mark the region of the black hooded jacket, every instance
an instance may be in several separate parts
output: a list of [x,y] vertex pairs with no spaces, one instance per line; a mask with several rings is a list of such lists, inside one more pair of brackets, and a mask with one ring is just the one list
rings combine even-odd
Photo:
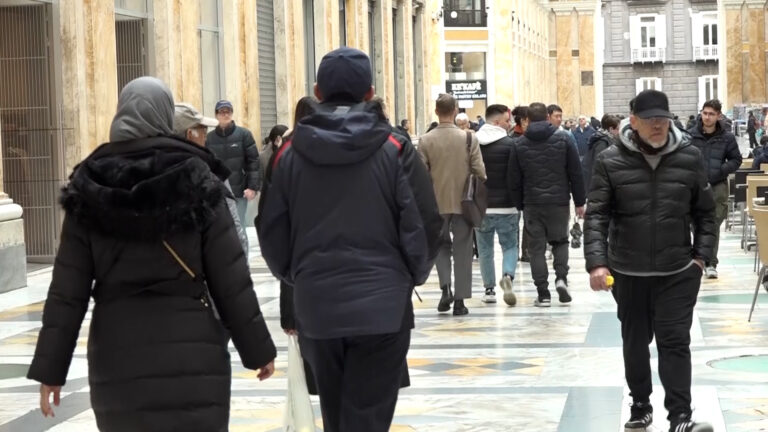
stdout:
[[546,120],[531,123],[523,136],[517,139],[517,143],[512,147],[510,164],[513,168],[510,186],[512,204],[520,210],[526,205],[569,205],[571,195],[576,206],[583,206],[585,202],[585,193],[578,150],[571,142],[567,132],[559,131]]
[[294,286],[294,302],[298,330],[310,338],[322,339],[397,332],[405,326],[413,326],[411,295],[414,286],[424,283],[431,269],[433,256],[437,251],[440,217],[428,175],[412,175],[419,169],[405,164],[422,163],[411,155],[400,154],[407,148],[394,136],[388,123],[381,119],[371,104],[346,105],[319,104],[316,113],[301,120],[289,142],[284,143],[273,162],[271,175],[258,224],[258,231],[263,255],[274,275]]
[[708,138],[704,136],[702,120],[698,119],[695,126],[688,131],[691,136],[691,141],[702,153],[704,166],[706,170],[708,178],[708,182],[713,185],[721,183],[727,180],[729,174],[733,173],[741,166],[742,160],[742,156],[738,147],[735,137],[732,133],[726,131],[724,124],[720,120],[716,124],[716,128],[714,134]]
[[[62,193],[62,205],[66,213],[37,346],[27,377],[49,385],[64,385],[90,296],[95,300],[88,342],[88,356],[91,402],[100,430],[119,431],[226,431],[228,426],[231,377],[231,366],[227,343],[230,334],[246,369],[259,369],[276,357],[276,351],[254,293],[246,260],[224,199],[226,191],[221,181],[230,174],[210,152],[191,143],[172,138],[156,137],[101,145],[75,169]],[[163,245],[164,239],[197,276],[194,280]],[[222,320],[216,320],[206,295],[206,286]]]
[[[670,126],[666,153],[662,152],[657,166],[654,170],[635,142],[628,118],[621,123],[620,142],[597,155],[584,225],[584,251],[587,272],[602,265],[620,273],[642,276],[658,276],[678,272],[690,265],[693,258],[699,258],[706,262],[710,259],[715,239],[714,202],[711,189],[701,168],[701,152],[690,144],[688,135]],[[693,226],[693,242],[691,232]]]
[[594,163],[597,156],[603,151],[614,144],[614,138],[606,132],[601,130],[592,135],[588,143],[587,151],[581,162],[582,166],[582,172],[584,179],[585,192],[588,194],[591,186],[591,179],[593,172]]

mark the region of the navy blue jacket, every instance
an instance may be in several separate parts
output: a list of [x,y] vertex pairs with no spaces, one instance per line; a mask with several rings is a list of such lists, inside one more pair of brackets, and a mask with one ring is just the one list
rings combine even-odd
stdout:
[[425,282],[430,272],[439,237],[439,214],[430,182],[415,184],[403,162],[403,137],[395,138],[388,123],[380,118],[373,107],[363,103],[352,106],[319,104],[316,113],[301,120],[291,140],[283,145],[272,163],[271,175],[258,225],[258,232],[263,256],[274,275],[294,286],[294,304],[298,329],[310,338],[322,339],[397,332],[405,325],[413,326],[411,295],[414,286]]
[[597,132],[594,128],[588,124],[584,130],[582,131],[578,126],[573,129],[572,132],[577,144],[579,155],[582,157],[587,153],[588,149],[588,145],[590,138]]
[[558,130],[547,121],[531,122],[523,137],[518,138],[516,145],[512,147],[511,158],[512,173],[510,187],[512,204],[520,210],[526,205],[568,205],[572,194],[576,206],[583,206],[586,200],[580,161],[577,149],[571,143],[567,132]]
[[742,157],[734,135],[726,130],[726,126],[720,120],[716,124],[716,128],[714,134],[708,139],[704,137],[702,120],[700,118],[694,127],[687,132],[691,135],[691,141],[700,151],[703,157],[703,163],[708,177],[708,181],[712,186],[727,181],[728,175],[738,170],[742,162]]

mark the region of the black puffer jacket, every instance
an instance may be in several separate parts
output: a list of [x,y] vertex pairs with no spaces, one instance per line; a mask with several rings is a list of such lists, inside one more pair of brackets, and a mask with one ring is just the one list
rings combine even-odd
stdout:
[[[397,332],[406,326],[413,327],[411,295],[414,286],[424,283],[431,269],[430,244],[436,244],[441,229],[435,224],[421,222],[439,220],[439,214],[429,178],[425,175],[423,184],[412,186],[400,152],[406,148],[394,137],[388,123],[380,118],[372,104],[345,105],[319,104],[316,113],[301,120],[291,140],[283,144],[274,160],[269,184],[258,223],[258,232],[263,255],[272,272],[282,280],[294,285],[294,302],[298,330],[309,337],[321,339]],[[428,216],[420,215],[419,196],[431,198]]]
[[487,179],[485,183],[488,196],[488,208],[514,208],[510,193],[511,185],[511,174],[514,169],[511,158],[512,147],[514,146],[514,139],[508,136],[505,130],[497,126],[485,123],[476,134],[477,136],[486,170]]
[[714,135],[708,139],[704,137],[702,121],[699,119],[694,127],[689,130],[692,142],[701,152],[708,177],[709,184],[715,185],[727,180],[728,175],[734,172],[741,166],[742,160],[742,156],[738,147],[735,137],[732,133],[726,131],[724,125],[719,120],[716,124],[716,129]]
[[[633,132],[627,119],[621,125],[620,143],[605,150],[597,158],[584,225],[584,251],[587,271],[603,265],[621,273],[652,276],[681,270],[691,263],[692,258],[700,258],[706,262],[710,259],[715,239],[714,204],[712,193],[701,167],[701,153],[688,141],[688,137],[674,127],[670,128],[667,154],[663,154],[655,171],[632,140]],[[691,241],[691,224],[694,228],[693,245]]]
[[546,121],[538,121],[530,124],[524,135],[518,139],[511,153],[513,170],[512,174],[511,193],[513,204],[521,211],[525,205],[569,205],[571,195],[576,206],[583,206],[585,202],[585,195],[579,155],[567,132],[559,131]]
[[[49,385],[64,385],[80,329],[91,295],[95,300],[88,343],[89,382],[92,405],[100,431],[224,431],[228,429],[231,371],[227,341],[230,334],[246,369],[265,367],[277,355],[254,292],[246,261],[225,202],[222,182],[211,176],[211,169],[223,179],[229,174],[210,152],[185,141],[160,137],[100,146],[75,169],[61,199],[66,214],[37,346],[28,377]],[[204,301],[205,284],[192,279],[161,242],[165,240],[197,275],[203,276],[222,320],[218,321]]]
[[615,142],[614,137],[603,131],[598,131],[590,137],[587,151],[581,162],[582,166],[582,173],[584,178],[585,192],[588,194],[590,190],[594,164],[597,156],[603,151],[612,145]]
[[212,151],[226,166],[231,172],[229,180],[235,198],[241,198],[245,189],[260,190],[261,175],[259,171],[260,166],[258,149],[252,134],[248,129],[237,126],[234,121],[225,129],[218,127],[207,134],[206,147]]

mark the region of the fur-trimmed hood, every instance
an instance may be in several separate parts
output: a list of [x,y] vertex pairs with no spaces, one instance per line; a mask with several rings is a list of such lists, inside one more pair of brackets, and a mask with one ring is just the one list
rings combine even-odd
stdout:
[[197,230],[201,230],[214,216],[216,207],[227,194],[223,182],[229,175],[228,169],[208,150],[187,141],[169,137],[155,137],[132,141],[103,144],[76,167],[70,177],[70,183],[62,189],[61,203],[66,213],[88,228],[110,236],[133,239],[157,239],[172,233]]

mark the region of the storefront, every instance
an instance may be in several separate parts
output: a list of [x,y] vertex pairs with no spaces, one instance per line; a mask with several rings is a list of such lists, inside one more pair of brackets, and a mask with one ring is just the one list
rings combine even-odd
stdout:
[[486,52],[446,52],[446,72],[445,91],[453,95],[458,101],[460,111],[466,112],[470,119],[475,122],[477,115],[484,117],[487,104],[488,85],[486,78]]

